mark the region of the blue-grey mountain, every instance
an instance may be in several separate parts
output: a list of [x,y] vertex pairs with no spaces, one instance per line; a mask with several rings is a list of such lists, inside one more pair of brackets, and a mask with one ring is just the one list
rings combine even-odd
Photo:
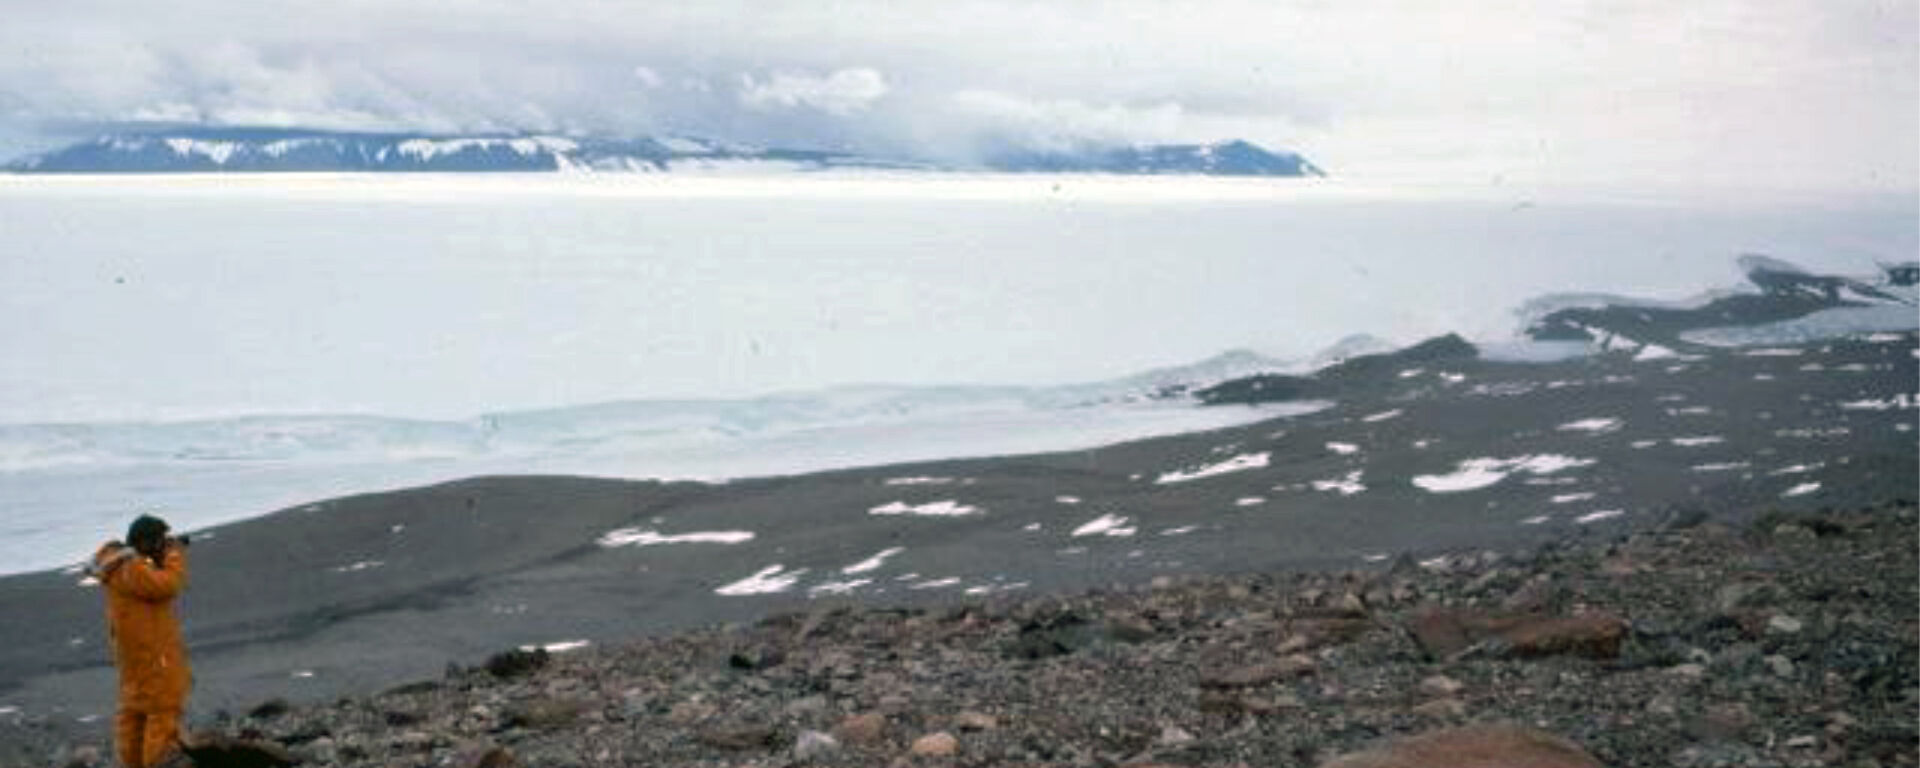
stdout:
[[20,173],[394,172],[660,172],[751,168],[770,171],[813,171],[843,168],[906,170],[984,170],[1010,172],[1075,172],[1141,174],[1187,174],[1288,177],[1325,175],[1317,167],[1293,152],[1270,152],[1242,140],[1206,145],[1090,148],[1072,152],[1022,152],[994,154],[976,166],[947,166],[912,158],[875,157],[835,151],[754,147],[692,137],[601,138],[535,134],[446,135],[403,133],[361,133],[284,129],[195,127],[163,129],[149,128],[112,133],[13,162],[4,169]]

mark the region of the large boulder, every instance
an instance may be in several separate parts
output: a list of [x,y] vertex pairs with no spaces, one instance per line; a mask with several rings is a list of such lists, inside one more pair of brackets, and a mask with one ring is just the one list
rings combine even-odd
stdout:
[[1320,768],[1605,768],[1600,762],[1574,743],[1544,731],[1513,725],[1480,725],[1431,732],[1397,741],[1377,749],[1342,756],[1323,764]]

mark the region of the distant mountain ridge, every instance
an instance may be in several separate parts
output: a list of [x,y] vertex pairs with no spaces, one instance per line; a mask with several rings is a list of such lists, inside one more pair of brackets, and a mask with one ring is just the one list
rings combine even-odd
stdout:
[[540,134],[482,134],[366,133],[267,128],[195,128],[129,130],[105,135],[10,163],[3,170],[18,173],[528,172],[818,171],[845,168],[897,170],[981,170],[1007,172],[1060,172],[1144,175],[1179,174],[1293,177],[1326,175],[1295,152],[1271,152],[1243,140],[1212,144],[1093,148],[1071,152],[1017,152],[990,156],[979,166],[947,166],[922,160],[874,157],[836,151],[754,147],[692,137],[660,136],[619,139]]

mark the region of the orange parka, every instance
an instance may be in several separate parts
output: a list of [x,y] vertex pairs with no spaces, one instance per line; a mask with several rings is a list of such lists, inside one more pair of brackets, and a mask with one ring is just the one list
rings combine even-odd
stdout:
[[106,593],[107,621],[119,673],[121,709],[138,712],[178,712],[183,709],[192,678],[173,604],[188,582],[185,549],[176,545],[168,548],[159,565],[124,546],[112,542],[99,550],[94,559],[94,569]]

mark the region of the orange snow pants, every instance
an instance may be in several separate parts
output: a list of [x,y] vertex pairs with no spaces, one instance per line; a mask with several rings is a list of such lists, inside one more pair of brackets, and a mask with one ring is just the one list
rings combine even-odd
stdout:
[[121,709],[116,716],[116,753],[121,765],[127,768],[150,768],[159,764],[173,750],[179,747],[181,712],[167,710],[148,712]]

